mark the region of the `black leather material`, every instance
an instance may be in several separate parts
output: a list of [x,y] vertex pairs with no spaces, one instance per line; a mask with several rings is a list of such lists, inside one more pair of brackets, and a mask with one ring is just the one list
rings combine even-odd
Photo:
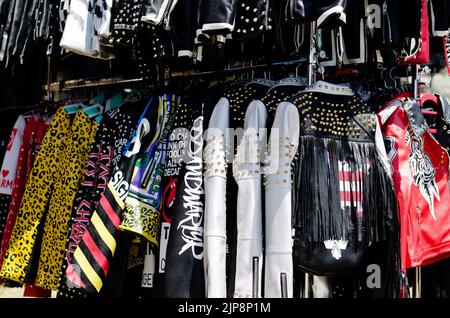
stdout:
[[295,266],[316,275],[327,276],[341,275],[350,272],[360,264],[366,250],[371,243],[384,240],[389,229],[388,224],[396,205],[390,186],[388,177],[379,159],[374,138],[377,125],[377,116],[369,111],[368,106],[348,88],[319,81],[289,100],[299,108],[301,120],[299,150],[294,160],[293,169],[293,204],[292,223],[295,231],[293,252]]
[[338,276],[350,273],[356,269],[360,265],[363,258],[365,250],[362,243],[357,243],[350,241],[345,248],[340,250],[341,256],[339,260],[332,255],[332,250],[327,248],[323,242],[307,242],[294,239],[293,256],[294,264],[294,268],[299,269],[310,274],[322,276]]
[[403,105],[403,107],[409,119],[410,124],[415,134],[419,137],[421,137],[425,131],[427,131],[428,127],[423,114],[422,113],[420,109],[420,107],[416,100],[410,98],[408,99],[407,99]]
[[402,41],[400,29],[400,19],[397,19],[399,10],[399,6],[398,1],[392,0],[386,0],[381,3],[383,1],[378,1],[381,6],[382,4],[382,21],[381,30],[382,34],[381,45],[385,47],[400,47]]
[[[29,39],[31,39],[34,25],[31,26],[34,16],[39,4],[38,0],[17,0],[12,2],[8,5],[0,2],[0,43],[2,39],[2,34],[7,37],[7,41],[5,44],[1,44],[2,50],[0,53],[0,60],[5,59],[7,56],[12,57],[21,55]],[[42,6],[38,12],[40,18],[41,16],[48,30],[49,6],[48,1],[41,1]],[[48,37],[48,33],[44,34]]]
[[448,100],[441,96],[440,98],[439,96],[439,101],[441,105],[442,109],[442,112],[444,121],[449,122],[450,122],[450,104]]
[[42,38],[46,39],[48,36],[48,32],[47,27],[49,23],[50,13],[50,8],[49,1],[47,0],[40,0],[39,5],[38,14],[39,14],[35,32],[35,37],[38,38]]
[[110,44],[113,44],[119,46],[131,46],[134,38],[136,37],[143,4],[143,0],[122,0],[114,3],[111,22],[112,24],[112,31],[110,40]]
[[[209,0],[205,2],[204,10],[202,16],[202,27],[204,33],[213,34],[219,34],[228,33],[233,30],[231,30],[225,26],[225,25],[229,25],[233,26],[236,14],[238,4],[238,0]],[[215,24],[217,23],[224,24],[223,27],[217,27],[206,29],[205,30],[204,26],[210,24]]]
[[235,28],[233,36],[234,39],[244,38],[254,36],[272,29],[272,14],[269,0],[241,0],[238,7],[236,17],[235,24]]
[[156,26],[150,25],[152,52],[152,58],[159,60],[168,60],[176,57],[176,50],[173,35],[173,33],[164,29],[162,26]]
[[[439,115],[424,115],[425,119],[427,123],[430,128],[434,128],[438,131],[434,135],[434,136],[441,146],[450,154],[450,105],[448,101],[444,98],[441,95],[438,99],[438,105],[432,106],[432,110],[438,111]],[[427,107],[427,103],[426,103],[421,107]]]
[[143,16],[148,15],[152,15],[156,16],[161,13],[160,12],[162,8],[163,4],[172,2],[170,1],[172,0],[144,0],[143,3],[142,14]]
[[197,14],[198,10],[199,0],[179,0],[172,14],[172,23],[175,41],[177,50],[180,56],[180,51],[185,51],[194,52],[194,45],[195,33],[198,27],[197,20]]
[[164,24],[167,27],[169,24],[171,19],[170,16],[172,11],[177,4],[179,0],[144,0],[143,3],[141,15],[143,20],[142,21],[156,25],[160,25]]
[[[450,28],[450,0],[431,0],[428,2],[429,8],[429,16],[434,18],[434,30],[432,29],[431,31],[439,33],[447,33]],[[436,36],[439,35],[435,33]]]
[[[361,46],[365,47],[365,41],[360,37],[361,27],[361,21],[365,16],[365,8],[364,1],[356,0],[347,0],[348,2],[346,19],[346,23],[343,27],[344,43],[345,47],[345,51],[347,58],[352,59],[361,59],[366,56],[361,56]],[[362,26],[364,29],[364,20]]]
[[13,1],[7,0],[0,0],[0,33],[1,33],[3,29],[2,29],[6,21],[9,11],[9,7],[11,3],[15,3]]
[[14,42],[10,45],[9,53],[12,55],[19,53],[21,53],[23,48],[26,44],[26,39],[29,35],[31,31],[30,28],[30,23],[32,20],[37,3],[37,0],[24,0],[23,3],[22,11],[20,12],[20,16],[18,26],[15,30],[14,38]]
[[9,53],[9,49],[11,45],[15,42],[15,35],[20,22],[21,10],[23,10],[24,0],[16,0],[11,2],[6,22],[4,28],[3,26],[4,31],[3,38],[0,39],[3,43],[1,43],[0,48],[0,61],[7,60]]
[[307,58],[309,52],[310,24],[293,24],[285,23],[286,16],[285,15],[285,4],[287,0],[280,0],[276,1],[272,1],[271,4],[273,19],[273,32],[269,33],[273,36],[274,48],[273,54],[287,60],[298,58],[301,60]]
[[12,3],[13,6],[15,1],[11,0],[0,0],[0,45],[3,37],[3,33],[6,31],[6,27],[9,22],[8,17],[10,13],[9,9]]
[[[399,15],[400,10],[402,10],[402,6],[401,1],[395,0],[368,0],[368,12],[370,16],[367,20],[372,22],[370,32],[373,44],[377,48],[382,48],[386,49],[393,48],[401,48],[402,42],[402,36],[400,28],[401,22]],[[388,60],[384,59],[385,63],[390,64]],[[380,26],[376,24],[380,22]]]
[[285,4],[285,9],[284,21],[287,22],[301,22],[305,20],[306,20],[307,15],[305,5],[308,7],[310,3],[303,0],[284,0]]
[[[295,22],[312,21],[317,19],[329,10],[333,11],[333,8],[343,7],[345,12],[347,0],[324,0],[320,1],[314,0],[286,0],[285,7],[285,22],[291,23]],[[324,28],[335,27],[343,23],[340,19],[340,12],[331,12],[318,27]]]

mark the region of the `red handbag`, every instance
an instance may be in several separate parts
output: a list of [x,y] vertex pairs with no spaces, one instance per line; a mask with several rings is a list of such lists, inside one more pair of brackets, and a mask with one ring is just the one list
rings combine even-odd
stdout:
[[416,39],[411,39],[407,47],[402,50],[399,59],[399,64],[426,64],[430,62],[429,41],[429,31],[428,27],[429,23],[428,12],[428,0],[422,0],[421,5],[421,11],[420,38]]

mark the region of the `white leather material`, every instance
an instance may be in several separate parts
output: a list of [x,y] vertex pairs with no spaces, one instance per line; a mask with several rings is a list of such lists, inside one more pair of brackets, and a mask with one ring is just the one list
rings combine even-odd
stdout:
[[282,298],[281,276],[285,276],[286,288],[286,297],[293,297],[293,271],[291,225],[292,204],[291,199],[292,186],[291,179],[291,164],[298,147],[300,128],[300,118],[296,106],[288,102],[281,102],[277,108],[269,141],[270,163],[264,171],[265,175],[265,222],[266,230],[265,241],[266,245],[265,256],[265,298]]
[[141,21],[155,25],[160,25],[164,23],[166,24],[164,26],[167,31],[170,27],[169,23],[171,14],[173,10],[178,2],[178,0],[158,0],[156,1],[149,1],[149,6],[144,10],[144,14],[141,18]]
[[312,85],[304,89],[304,92],[314,92],[328,94],[347,96],[352,96],[354,95],[354,91],[352,89],[345,85],[339,85],[326,82],[322,81],[317,81]]
[[[243,137],[240,141],[235,158],[233,162],[233,174],[238,186],[237,213],[237,245],[235,287],[234,297],[244,298],[251,297],[261,297],[261,284],[263,260],[262,231],[262,195],[260,149],[259,139],[264,140],[266,132],[259,129],[265,129],[267,118],[267,112],[264,104],[260,101],[254,101],[249,104],[246,112],[244,124],[244,132]],[[253,261],[257,257],[257,263]],[[254,264],[258,265],[254,269]]]
[[229,123],[229,101],[225,98],[221,98],[215,107],[211,116],[208,129],[206,132],[206,145],[204,151],[206,170],[204,174],[205,186],[204,239],[204,263],[206,287],[206,296],[209,298],[227,298],[226,277],[226,185],[225,136]]
[[92,0],[71,0],[70,9],[66,22],[63,34],[60,42],[60,46],[70,51],[83,55],[92,56],[94,53],[92,46],[93,28],[93,15],[88,10],[89,2],[93,6]]
[[110,34],[111,26],[110,28],[112,12],[113,0],[106,0],[103,2],[104,6],[102,16],[99,23],[98,34],[99,32],[99,37],[104,39],[106,40],[109,38]]
[[313,298],[332,298],[331,286],[329,278],[324,276],[313,276],[313,280],[312,289]]
[[[111,59],[115,57],[111,52],[105,51],[100,42],[99,36],[105,38],[109,36],[110,30],[111,14],[112,0],[107,0],[101,3],[97,0],[72,0],[70,4],[70,8],[61,39],[60,46],[75,53],[101,59]],[[94,10],[102,10],[101,17],[97,17],[94,13],[89,11],[87,7],[94,7]],[[95,34],[94,30],[96,31],[97,35]]]
[[164,15],[169,6],[171,2],[171,0],[159,0],[157,1],[149,1],[148,3],[149,7],[148,10],[143,10],[146,11],[142,17],[141,16],[141,21],[149,23],[156,25],[160,25],[161,24],[164,17]]

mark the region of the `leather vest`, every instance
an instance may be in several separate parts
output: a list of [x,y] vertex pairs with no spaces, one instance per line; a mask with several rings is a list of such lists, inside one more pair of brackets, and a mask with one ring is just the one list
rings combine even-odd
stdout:
[[295,161],[294,176],[294,211],[293,215],[294,237],[294,264],[303,270],[316,275],[331,276],[340,275],[353,270],[359,265],[366,249],[372,242],[385,239],[387,230],[386,225],[393,216],[394,198],[390,195],[389,170],[385,151],[376,115],[369,112],[368,108],[360,98],[355,96],[352,90],[348,88],[323,82],[318,82],[290,100],[299,108],[301,125],[299,148]]

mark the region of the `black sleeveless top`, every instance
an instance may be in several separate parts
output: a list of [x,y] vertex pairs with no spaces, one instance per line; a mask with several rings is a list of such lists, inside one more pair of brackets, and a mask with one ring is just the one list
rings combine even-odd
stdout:
[[312,274],[333,276],[351,272],[361,261],[365,250],[371,243],[385,238],[387,220],[392,217],[392,212],[395,201],[388,176],[382,164],[383,151],[377,150],[376,139],[384,148],[381,135],[376,138],[377,116],[370,112],[362,100],[354,95],[351,89],[323,82],[318,82],[290,100],[299,108],[301,121],[299,149],[295,159],[293,188],[294,265]]

